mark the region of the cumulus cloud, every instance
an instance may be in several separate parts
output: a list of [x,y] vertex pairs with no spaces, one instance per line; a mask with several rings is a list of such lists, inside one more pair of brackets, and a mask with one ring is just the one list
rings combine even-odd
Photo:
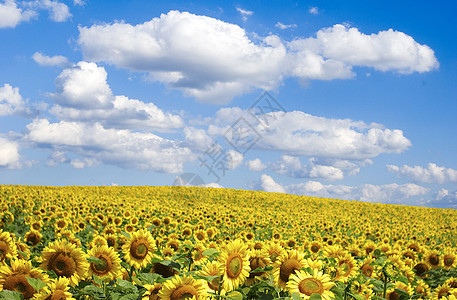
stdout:
[[242,163],[244,156],[243,154],[231,149],[232,150],[227,151],[226,156],[226,166],[228,170],[232,170],[235,169],[242,164]]
[[[182,147],[179,142],[165,139],[151,133],[133,132],[129,130],[106,129],[99,123],[89,124],[85,123],[60,121],[59,123],[51,123],[45,119],[36,119],[31,123],[27,125],[27,132],[24,139],[29,142],[35,143],[38,147],[57,149],[62,152],[68,152],[81,156],[72,160],[72,166],[77,167],[84,167],[100,163],[114,165],[126,168],[136,168],[146,170],[152,170],[160,172],[173,173],[182,172],[184,162],[195,160],[194,156],[189,148]],[[58,161],[65,154],[59,153],[54,161]],[[65,158],[60,160],[66,161]]]
[[34,1],[25,2],[25,4],[33,9],[38,10],[42,9],[43,10],[47,10],[49,14],[50,19],[56,22],[64,22],[71,18],[72,16],[67,5],[58,1],[46,0],[36,0]]
[[430,183],[435,182],[443,184],[447,182],[457,182],[457,170],[451,168],[441,167],[433,163],[428,163],[427,167],[417,166],[411,166],[405,165],[401,166],[389,165],[386,166],[388,171],[398,175],[407,177],[419,182],[423,182]]
[[262,162],[259,158],[255,158],[257,159],[247,161],[246,164],[249,170],[258,172],[263,170],[268,167],[264,164]]
[[161,82],[171,88],[178,89],[201,102],[220,104],[226,104],[233,98],[254,89],[271,90],[277,88],[285,77],[294,77],[304,80],[312,79],[321,80],[343,79],[355,76],[353,66],[371,67],[381,71],[393,71],[405,74],[430,71],[438,67],[438,62],[432,49],[426,45],[419,44],[410,36],[391,29],[369,35],[362,33],[357,29],[338,24],[318,31],[315,37],[296,39],[290,42],[283,41],[275,35],[252,39],[248,37],[246,31],[239,26],[208,17],[191,14],[187,12],[171,11],[142,24],[134,25],[123,23],[105,24],[79,28],[80,33],[78,42],[86,59],[94,61],[103,61],[132,71],[147,72],[151,80]]
[[295,28],[298,26],[295,24],[284,24],[280,22],[278,22],[275,24],[275,28],[276,27],[283,30],[291,28]]
[[267,192],[273,192],[282,193],[286,193],[286,191],[284,187],[274,181],[274,180],[271,176],[264,174],[261,176],[260,183],[261,189]]
[[19,167],[20,165],[20,160],[19,147],[17,143],[13,141],[11,141],[6,138],[0,136],[0,168],[9,168],[14,169]]
[[[372,67],[377,70],[384,71],[392,70],[404,74],[409,74],[415,72],[423,73],[437,68],[439,64],[432,49],[426,45],[422,45],[418,43],[411,37],[402,32],[391,29],[374,34],[368,35],[361,33],[357,28],[349,27],[339,24],[332,27],[319,30],[316,35],[316,38],[298,39],[289,43],[290,49],[294,51],[297,57],[297,62],[308,56],[310,52],[315,55],[326,58],[330,62],[341,63],[346,66],[359,66]],[[300,76],[303,71],[299,65],[293,72]]]
[[264,39],[261,46],[254,44],[247,36],[245,30],[236,25],[227,23],[210,17],[194,15],[186,12],[171,11],[148,22],[134,26],[128,24],[120,23],[79,28],[80,34],[78,41],[86,58],[93,61],[103,61],[135,71],[149,71],[151,79],[166,83],[169,87],[180,89],[187,95],[194,97],[203,102],[227,103],[235,96],[243,93],[254,87],[268,89],[275,87],[279,82],[281,63],[285,56],[285,47],[275,35]]
[[247,17],[252,15],[253,13],[252,11],[246,10],[239,7],[236,7],[237,11],[241,14],[243,21],[247,21]]
[[56,80],[56,93],[50,94],[57,104],[52,107],[49,111],[60,119],[66,121],[99,122],[105,127],[109,128],[132,129],[144,129],[167,130],[173,128],[180,128],[185,124],[179,116],[164,112],[152,103],[147,103],[124,96],[114,96],[107,82],[107,73],[103,67],[99,67],[94,63],[80,62],[73,67],[63,70]]
[[457,209],[457,190],[452,192],[449,192],[449,190],[443,188],[438,191],[435,195],[434,199],[431,201],[426,202],[425,205],[429,205],[434,207],[443,208],[448,208]]
[[0,3],[0,28],[13,28],[17,26],[21,22],[30,20],[32,17],[36,16],[36,12],[29,10],[25,10],[18,8],[16,2],[13,0],[5,0],[4,3]]
[[186,141],[190,147],[197,150],[204,151],[209,148],[213,141],[207,134],[205,130],[192,127],[185,127],[183,131],[185,138]]
[[39,52],[35,52],[33,56],[32,57],[34,61],[40,65],[45,66],[57,66],[62,68],[66,68],[71,66],[72,64],[66,57],[59,55],[53,56],[51,57],[43,54]]
[[208,134],[216,136],[225,134],[230,127],[238,118],[243,117],[248,123],[253,124],[255,130],[248,131],[246,135],[250,134],[251,138],[261,137],[252,148],[263,150],[280,151],[285,155],[330,158],[342,160],[351,160],[364,161],[384,153],[400,153],[406,150],[411,146],[411,142],[404,136],[402,131],[397,129],[389,129],[380,124],[375,123],[367,124],[363,122],[346,119],[332,119],[314,116],[300,111],[268,113],[270,117],[268,128],[253,119],[249,112],[236,108],[223,108],[218,111],[212,123],[208,128]]
[[320,197],[362,201],[366,202],[381,203],[400,204],[411,197],[423,195],[429,192],[429,189],[415,184],[409,183],[400,185],[393,183],[394,184],[379,185],[365,184],[357,186],[337,185],[325,185],[317,181],[309,181],[302,183],[285,186],[278,183],[270,176],[263,174],[260,179],[260,186],[267,192],[269,187],[274,187],[277,189],[281,189],[288,193],[300,195],[313,196]]
[[19,88],[15,87],[14,88],[8,84],[4,84],[3,87],[0,87],[0,116],[5,116],[12,115],[24,117],[28,118],[32,118],[38,115],[42,109],[43,111],[46,105],[43,103],[30,103],[23,99],[19,91]]

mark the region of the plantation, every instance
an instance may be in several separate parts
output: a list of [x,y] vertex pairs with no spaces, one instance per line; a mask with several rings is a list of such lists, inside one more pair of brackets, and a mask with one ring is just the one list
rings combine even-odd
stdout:
[[1,211],[0,236],[0,299],[264,299],[457,299],[457,234],[457,211],[450,210],[390,205],[240,190],[179,187],[80,187],[0,186]]

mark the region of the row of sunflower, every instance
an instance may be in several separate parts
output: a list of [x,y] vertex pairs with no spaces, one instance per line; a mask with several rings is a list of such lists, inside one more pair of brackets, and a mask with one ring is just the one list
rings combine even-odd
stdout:
[[0,298],[20,299],[182,299],[326,299],[453,299],[457,296],[456,243],[457,215],[455,211],[415,207],[398,206],[248,191],[176,187],[58,187],[0,186],[0,261]]

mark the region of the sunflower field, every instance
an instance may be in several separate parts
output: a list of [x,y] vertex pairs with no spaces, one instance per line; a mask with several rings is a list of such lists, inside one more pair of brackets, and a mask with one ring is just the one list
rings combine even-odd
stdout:
[[189,187],[53,187],[0,185],[0,299],[117,299],[121,300],[150,299],[258,299],[262,300],[283,299],[457,299],[457,210],[400,206],[252,191]]

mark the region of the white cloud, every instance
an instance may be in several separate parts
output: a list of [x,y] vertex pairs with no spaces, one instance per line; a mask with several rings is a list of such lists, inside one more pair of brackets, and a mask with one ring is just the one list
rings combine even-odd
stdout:
[[208,128],[208,133],[214,136],[223,135],[238,118],[242,117],[254,126],[255,131],[249,131],[253,139],[257,134],[261,137],[253,148],[262,150],[279,151],[285,155],[330,158],[341,160],[349,160],[364,161],[384,153],[400,153],[406,150],[411,146],[411,142],[404,136],[402,131],[397,129],[389,129],[380,124],[373,123],[369,124],[359,121],[353,121],[349,119],[331,119],[315,116],[299,111],[269,113],[269,121],[268,128],[260,124],[247,112],[235,107],[236,108],[224,108],[219,110]]
[[243,154],[238,152],[234,150],[228,150],[226,154],[226,166],[228,170],[232,170],[235,169],[242,164],[242,163],[244,156]]
[[[160,172],[173,173],[182,172],[184,162],[196,160],[189,148],[180,146],[179,142],[165,139],[151,133],[132,132],[128,130],[106,129],[99,123],[90,124],[75,122],[62,121],[58,123],[51,123],[45,119],[37,119],[27,125],[27,132],[24,138],[29,142],[35,143],[38,147],[58,149],[58,151],[71,153],[81,156],[72,160],[72,166],[77,167],[83,167],[100,163],[114,165],[126,168],[134,168],[146,170],[152,170]],[[63,156],[60,152],[57,156]]]
[[403,74],[409,74],[415,72],[423,73],[437,68],[439,64],[432,49],[426,45],[419,45],[412,37],[401,32],[390,29],[386,31],[381,31],[376,34],[367,35],[362,33],[356,28],[352,28],[338,24],[332,27],[319,30],[316,35],[316,38],[300,39],[289,42],[289,48],[296,52],[298,63],[305,57],[309,56],[309,52],[320,57],[326,58],[329,61],[333,61],[344,64],[346,66],[360,66],[371,67],[381,71],[396,71]]
[[239,7],[236,7],[237,11],[241,14],[243,21],[247,21],[247,17],[252,15],[253,13],[252,11],[246,10]]
[[262,40],[260,45],[254,44],[247,36],[245,30],[236,25],[205,16],[199,16],[185,12],[171,11],[148,22],[134,26],[128,24],[120,23],[79,28],[80,34],[78,41],[82,49],[84,57],[93,61],[103,61],[135,71],[150,72],[150,79],[166,83],[169,87],[182,90],[185,94],[196,98],[202,102],[228,103],[232,98],[254,88],[271,89],[279,84],[281,77],[281,70],[287,50],[277,36],[270,36]]
[[99,122],[106,128],[135,129],[151,129],[163,131],[174,128],[179,128],[184,126],[184,122],[179,116],[164,112],[152,103],[147,103],[124,96],[114,96],[107,82],[107,73],[103,67],[98,67],[95,63],[79,62],[75,67],[63,70],[56,80],[56,86],[57,92],[51,95],[58,104],[51,107],[50,112],[56,116],[61,120],[68,121]]
[[185,127],[183,131],[185,138],[186,142],[188,143],[191,148],[196,149],[202,151],[204,151],[209,148],[213,141],[206,133],[206,131],[202,129],[198,129],[193,127]]
[[428,201],[430,202],[425,203],[425,205],[430,205],[434,207],[444,208],[448,208],[457,209],[457,190],[452,192],[449,192],[449,190],[443,188],[438,191],[435,195],[435,197],[433,201]]
[[94,63],[82,62],[78,63],[75,67],[63,70],[56,80],[57,93],[51,95],[60,105],[78,108],[92,109],[103,108],[110,108],[114,105],[112,103],[113,97],[111,89],[106,81],[107,77],[107,73],[103,67],[99,67]]
[[64,22],[71,18],[72,16],[67,5],[58,1],[46,0],[37,0],[29,2],[28,1],[28,5],[37,9],[43,9],[48,11],[50,19],[56,22]]
[[46,162],[46,165],[53,167],[57,167],[59,164],[66,163],[70,161],[65,152],[63,151],[56,150],[51,153]]
[[404,165],[400,167],[393,165],[387,165],[387,170],[392,173],[410,178],[416,181],[430,183],[435,182],[440,183],[453,182],[457,182],[457,170],[451,168],[441,167],[433,163],[429,163],[425,168],[421,166],[412,166]]
[[0,87],[0,116],[4,116],[13,115],[20,116],[28,118],[32,118],[38,115],[40,111],[45,109],[45,103],[35,103],[31,104],[27,101],[23,99],[19,92],[19,88],[15,87],[14,88],[8,84],[4,84],[3,87]]
[[402,204],[402,202],[412,197],[423,195],[429,192],[429,189],[415,184],[410,183],[401,185],[393,183],[394,184],[378,185],[366,184],[357,186],[337,185],[325,185],[316,181],[309,181],[304,183],[294,184],[284,186],[278,183],[272,178],[270,176],[263,174],[260,180],[260,185],[264,191],[269,191],[268,188],[273,187],[278,190],[281,189],[288,193],[301,195],[340,199],[379,203]]
[[0,28],[13,28],[17,26],[21,22],[30,20],[32,17],[36,16],[36,13],[30,10],[23,11],[21,8],[18,8],[16,2],[13,0],[5,0],[4,3],[0,3]]
[[263,170],[268,167],[264,164],[262,162],[259,158],[255,158],[257,159],[247,161],[246,164],[249,170],[258,172]]
[[84,6],[86,4],[84,0],[74,0],[73,3],[73,5],[78,6]]
[[276,27],[283,30],[291,28],[295,28],[298,26],[295,24],[284,24],[280,22],[278,22],[275,24],[275,28]]
[[17,143],[9,140],[0,136],[0,168],[10,168],[14,169],[20,167],[20,161],[19,147]]
[[66,68],[71,66],[72,64],[66,57],[58,55],[50,57],[39,52],[35,52],[33,56],[32,57],[34,61],[40,65],[45,66],[57,66],[62,68]]
[[317,7],[310,7],[308,10],[308,12],[314,15],[315,15],[319,14],[319,8]]
[[264,173],[261,177],[260,185],[263,190],[267,192],[273,192],[282,193],[286,193],[286,191],[283,186],[282,186],[274,181],[272,177],[265,174]]
[[271,90],[277,88],[285,77],[296,77],[301,80],[314,79],[322,80],[343,79],[355,76],[352,67],[357,66],[370,67],[383,71],[394,71],[405,74],[416,72],[426,72],[438,67],[438,63],[433,51],[429,46],[419,44],[410,36],[398,31],[388,30],[369,35],[363,34],[356,28],[350,28],[339,24],[319,30],[315,37],[284,42],[278,36],[272,35],[262,38],[250,39],[245,30],[234,24],[227,23],[213,18],[191,14],[187,12],[171,11],[143,24],[133,25],[123,23],[105,24],[79,28],[80,34],[78,42],[86,59],[93,61],[103,61],[133,71],[148,72],[150,80],[162,82],[171,88],[182,90],[186,96],[195,97],[198,101],[219,104],[227,104],[232,98],[255,89]]

